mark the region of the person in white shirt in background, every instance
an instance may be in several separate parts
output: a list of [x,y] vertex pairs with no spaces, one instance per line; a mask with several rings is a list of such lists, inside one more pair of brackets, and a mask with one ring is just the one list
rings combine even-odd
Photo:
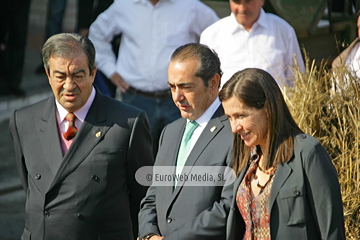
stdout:
[[270,73],[280,86],[290,85],[293,78],[292,67],[294,67],[294,56],[301,72],[305,70],[304,64],[296,35],[294,30],[286,21],[275,15],[266,12],[261,8],[264,4],[265,0],[230,0],[231,15],[220,20],[209,27],[201,34],[200,43],[207,45],[216,51],[220,58],[224,74],[222,80],[222,86],[236,72],[248,68],[259,68]]
[[358,36],[357,37],[345,50],[340,53],[340,55],[335,58],[332,63],[332,67],[335,68],[342,66],[345,66],[350,73],[354,74],[354,77],[359,80],[360,78],[360,10],[356,12]]
[[[154,145],[154,155],[156,155],[159,136],[164,126],[180,117],[179,111],[171,99],[171,93],[168,86],[167,70],[171,55],[176,48],[187,43],[197,42],[202,31],[219,19],[213,10],[200,1],[196,0],[124,0],[115,2],[96,19],[89,29],[89,37],[94,44],[97,52],[96,59],[97,66],[122,92],[122,100],[145,111],[149,117]],[[122,34],[117,60],[111,48],[111,41],[113,36]]]

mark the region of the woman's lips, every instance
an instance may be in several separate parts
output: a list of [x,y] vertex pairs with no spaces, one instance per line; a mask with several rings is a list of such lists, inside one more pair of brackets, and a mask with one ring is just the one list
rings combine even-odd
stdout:
[[245,139],[249,136],[250,133],[248,132],[249,133],[241,134],[241,138],[244,140]]

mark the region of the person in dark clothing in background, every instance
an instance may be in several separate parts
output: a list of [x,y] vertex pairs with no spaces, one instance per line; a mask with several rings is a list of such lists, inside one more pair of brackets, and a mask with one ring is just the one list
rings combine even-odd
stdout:
[[0,95],[9,95],[22,96],[26,94],[20,87],[22,76],[24,61],[27,35],[29,12],[31,0],[3,0],[0,10]]
[[[94,22],[98,15],[105,11],[113,2],[113,0],[78,0],[78,15],[76,31],[82,36],[87,37],[89,33],[89,28],[93,21]],[[115,97],[116,91],[116,86],[99,70],[98,70],[94,81],[94,85],[98,87],[100,91],[106,95],[111,97]],[[121,36],[122,35],[117,35],[119,36],[115,36],[112,42],[112,47],[115,54],[117,57]]]

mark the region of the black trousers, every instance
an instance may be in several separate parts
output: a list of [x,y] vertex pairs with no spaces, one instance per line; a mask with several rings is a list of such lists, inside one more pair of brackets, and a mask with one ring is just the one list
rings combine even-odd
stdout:
[[5,49],[0,50],[0,92],[15,91],[18,89],[21,82],[24,62],[27,36],[29,12],[31,0],[3,0],[0,12],[1,17],[0,22],[0,44],[5,44]]

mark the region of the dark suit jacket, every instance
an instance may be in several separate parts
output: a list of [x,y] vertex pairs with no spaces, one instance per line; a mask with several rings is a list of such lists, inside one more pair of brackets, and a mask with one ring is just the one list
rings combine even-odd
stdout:
[[57,126],[55,98],[51,97],[38,103],[15,112],[10,121],[10,128],[15,147],[17,165],[22,183],[27,195],[26,208],[26,222],[22,239],[47,239],[51,240],[64,239],[70,240],[121,239],[133,239],[133,226],[135,232],[137,225],[137,215],[141,199],[145,196],[147,188],[138,184],[135,180],[135,173],[139,167],[153,164],[151,139],[148,121],[145,113],[136,108],[107,97],[97,91],[94,101],[80,129],[66,155],[62,154]]
[[[232,184],[224,187],[220,186],[184,186],[184,183],[179,183],[173,192],[173,186],[151,186],[141,204],[141,209],[139,215],[139,236],[143,238],[146,234],[155,233],[164,236],[165,239],[178,240],[225,239],[226,219],[229,209],[232,196]],[[231,158],[232,133],[230,127],[229,122],[223,114],[223,110],[221,105],[203,131],[188,157],[185,166],[226,166],[230,164]],[[178,152],[181,140],[186,124],[186,119],[181,118],[170,124],[165,127],[161,136],[159,149],[155,163],[156,166],[175,166]],[[216,126],[216,130],[211,133],[210,129]]]
[[[293,157],[288,162],[278,165],[275,175],[271,191],[270,200],[270,223],[271,239],[278,240],[304,240],[309,239],[313,240],[317,239],[336,240],[345,239],[343,211],[343,207],[337,173],[333,166],[329,156],[325,150],[317,140],[309,135],[302,134],[295,137],[295,145]],[[236,192],[245,174],[247,169],[244,169],[240,174],[234,184],[234,198],[232,202],[227,227],[227,240],[233,240],[242,239],[245,229],[245,225],[235,201]]]

